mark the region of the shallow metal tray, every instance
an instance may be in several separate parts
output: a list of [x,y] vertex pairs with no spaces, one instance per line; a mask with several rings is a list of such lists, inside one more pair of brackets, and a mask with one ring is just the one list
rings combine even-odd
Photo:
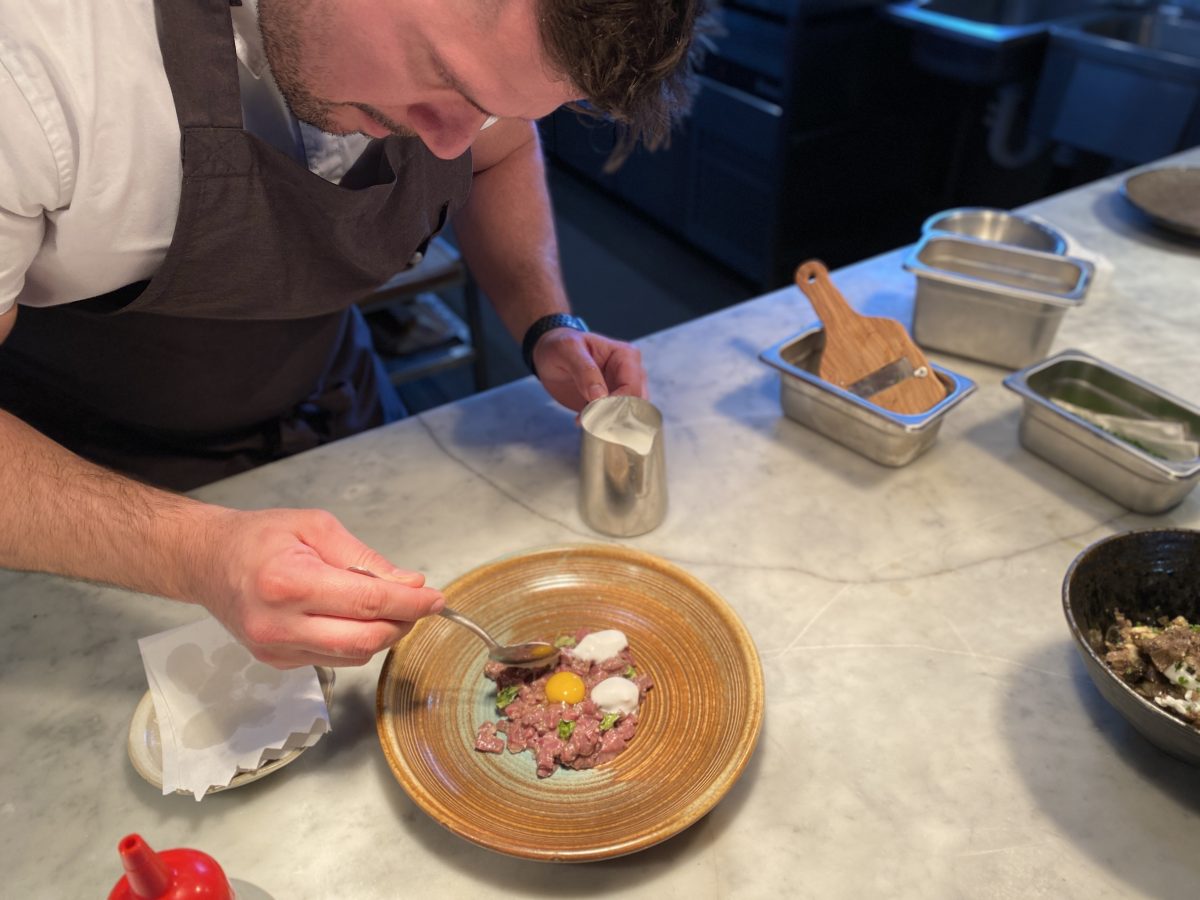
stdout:
[[1183,500],[1200,478],[1200,458],[1183,461],[1166,460],[1056,405],[1053,400],[1065,401],[1092,411],[1151,421],[1181,423],[1191,440],[1200,440],[1200,409],[1081,351],[1067,350],[1005,378],[1004,385],[1024,399],[1019,438],[1023,446],[1134,511],[1151,514],[1167,511]]
[[783,411],[788,417],[881,464],[895,467],[905,465],[930,447],[940,429],[945,414],[975,390],[976,386],[970,379],[931,363],[933,371],[947,389],[946,397],[930,409],[918,415],[903,415],[877,406],[820,378],[815,374],[824,345],[824,330],[817,325],[762,351],[760,359],[780,372],[780,392]]
[[1046,356],[1065,311],[1082,304],[1093,273],[1092,263],[1063,255],[1034,251],[965,237],[928,232],[914,248],[903,265],[918,279],[914,308],[913,338],[922,346],[1002,366],[1020,368]]

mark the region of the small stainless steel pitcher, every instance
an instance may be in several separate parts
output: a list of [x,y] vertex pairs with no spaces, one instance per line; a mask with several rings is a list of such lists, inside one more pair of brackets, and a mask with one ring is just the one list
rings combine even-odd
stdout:
[[592,401],[580,414],[582,428],[580,509],[584,521],[595,530],[612,536],[629,537],[649,532],[661,523],[666,514],[667,498],[662,414],[652,403],[639,397],[611,396]]

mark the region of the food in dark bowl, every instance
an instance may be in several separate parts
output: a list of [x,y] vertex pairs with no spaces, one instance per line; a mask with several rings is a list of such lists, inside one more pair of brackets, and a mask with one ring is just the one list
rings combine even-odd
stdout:
[[1200,700],[1200,633],[1193,626],[1200,623],[1200,532],[1176,528],[1126,532],[1106,538],[1089,546],[1072,562],[1063,581],[1064,612],[1089,676],[1100,692],[1144,737],[1174,757],[1200,766],[1200,715],[1195,715],[1195,703]]
[[[1103,638],[1104,658],[1110,669],[1142,696],[1194,726],[1200,723],[1200,624],[1191,624],[1182,615],[1169,620],[1164,616],[1155,624],[1134,624],[1118,610],[1114,612],[1115,623],[1108,628]],[[1101,638],[1092,632],[1088,640],[1095,647]]]

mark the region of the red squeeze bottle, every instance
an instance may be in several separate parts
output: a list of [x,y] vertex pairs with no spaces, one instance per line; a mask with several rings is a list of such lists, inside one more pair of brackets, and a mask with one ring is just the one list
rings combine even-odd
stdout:
[[125,836],[117,846],[126,873],[111,890],[108,900],[234,900],[234,894],[222,869],[212,857],[200,851],[182,848],[156,852],[136,833]]

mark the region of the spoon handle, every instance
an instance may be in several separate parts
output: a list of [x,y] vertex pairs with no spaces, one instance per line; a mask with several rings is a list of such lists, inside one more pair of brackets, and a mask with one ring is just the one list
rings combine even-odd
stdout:
[[490,648],[497,650],[500,646],[483,628],[473,621],[460,613],[447,606],[442,609],[439,614],[444,617],[470,630],[487,643]]

